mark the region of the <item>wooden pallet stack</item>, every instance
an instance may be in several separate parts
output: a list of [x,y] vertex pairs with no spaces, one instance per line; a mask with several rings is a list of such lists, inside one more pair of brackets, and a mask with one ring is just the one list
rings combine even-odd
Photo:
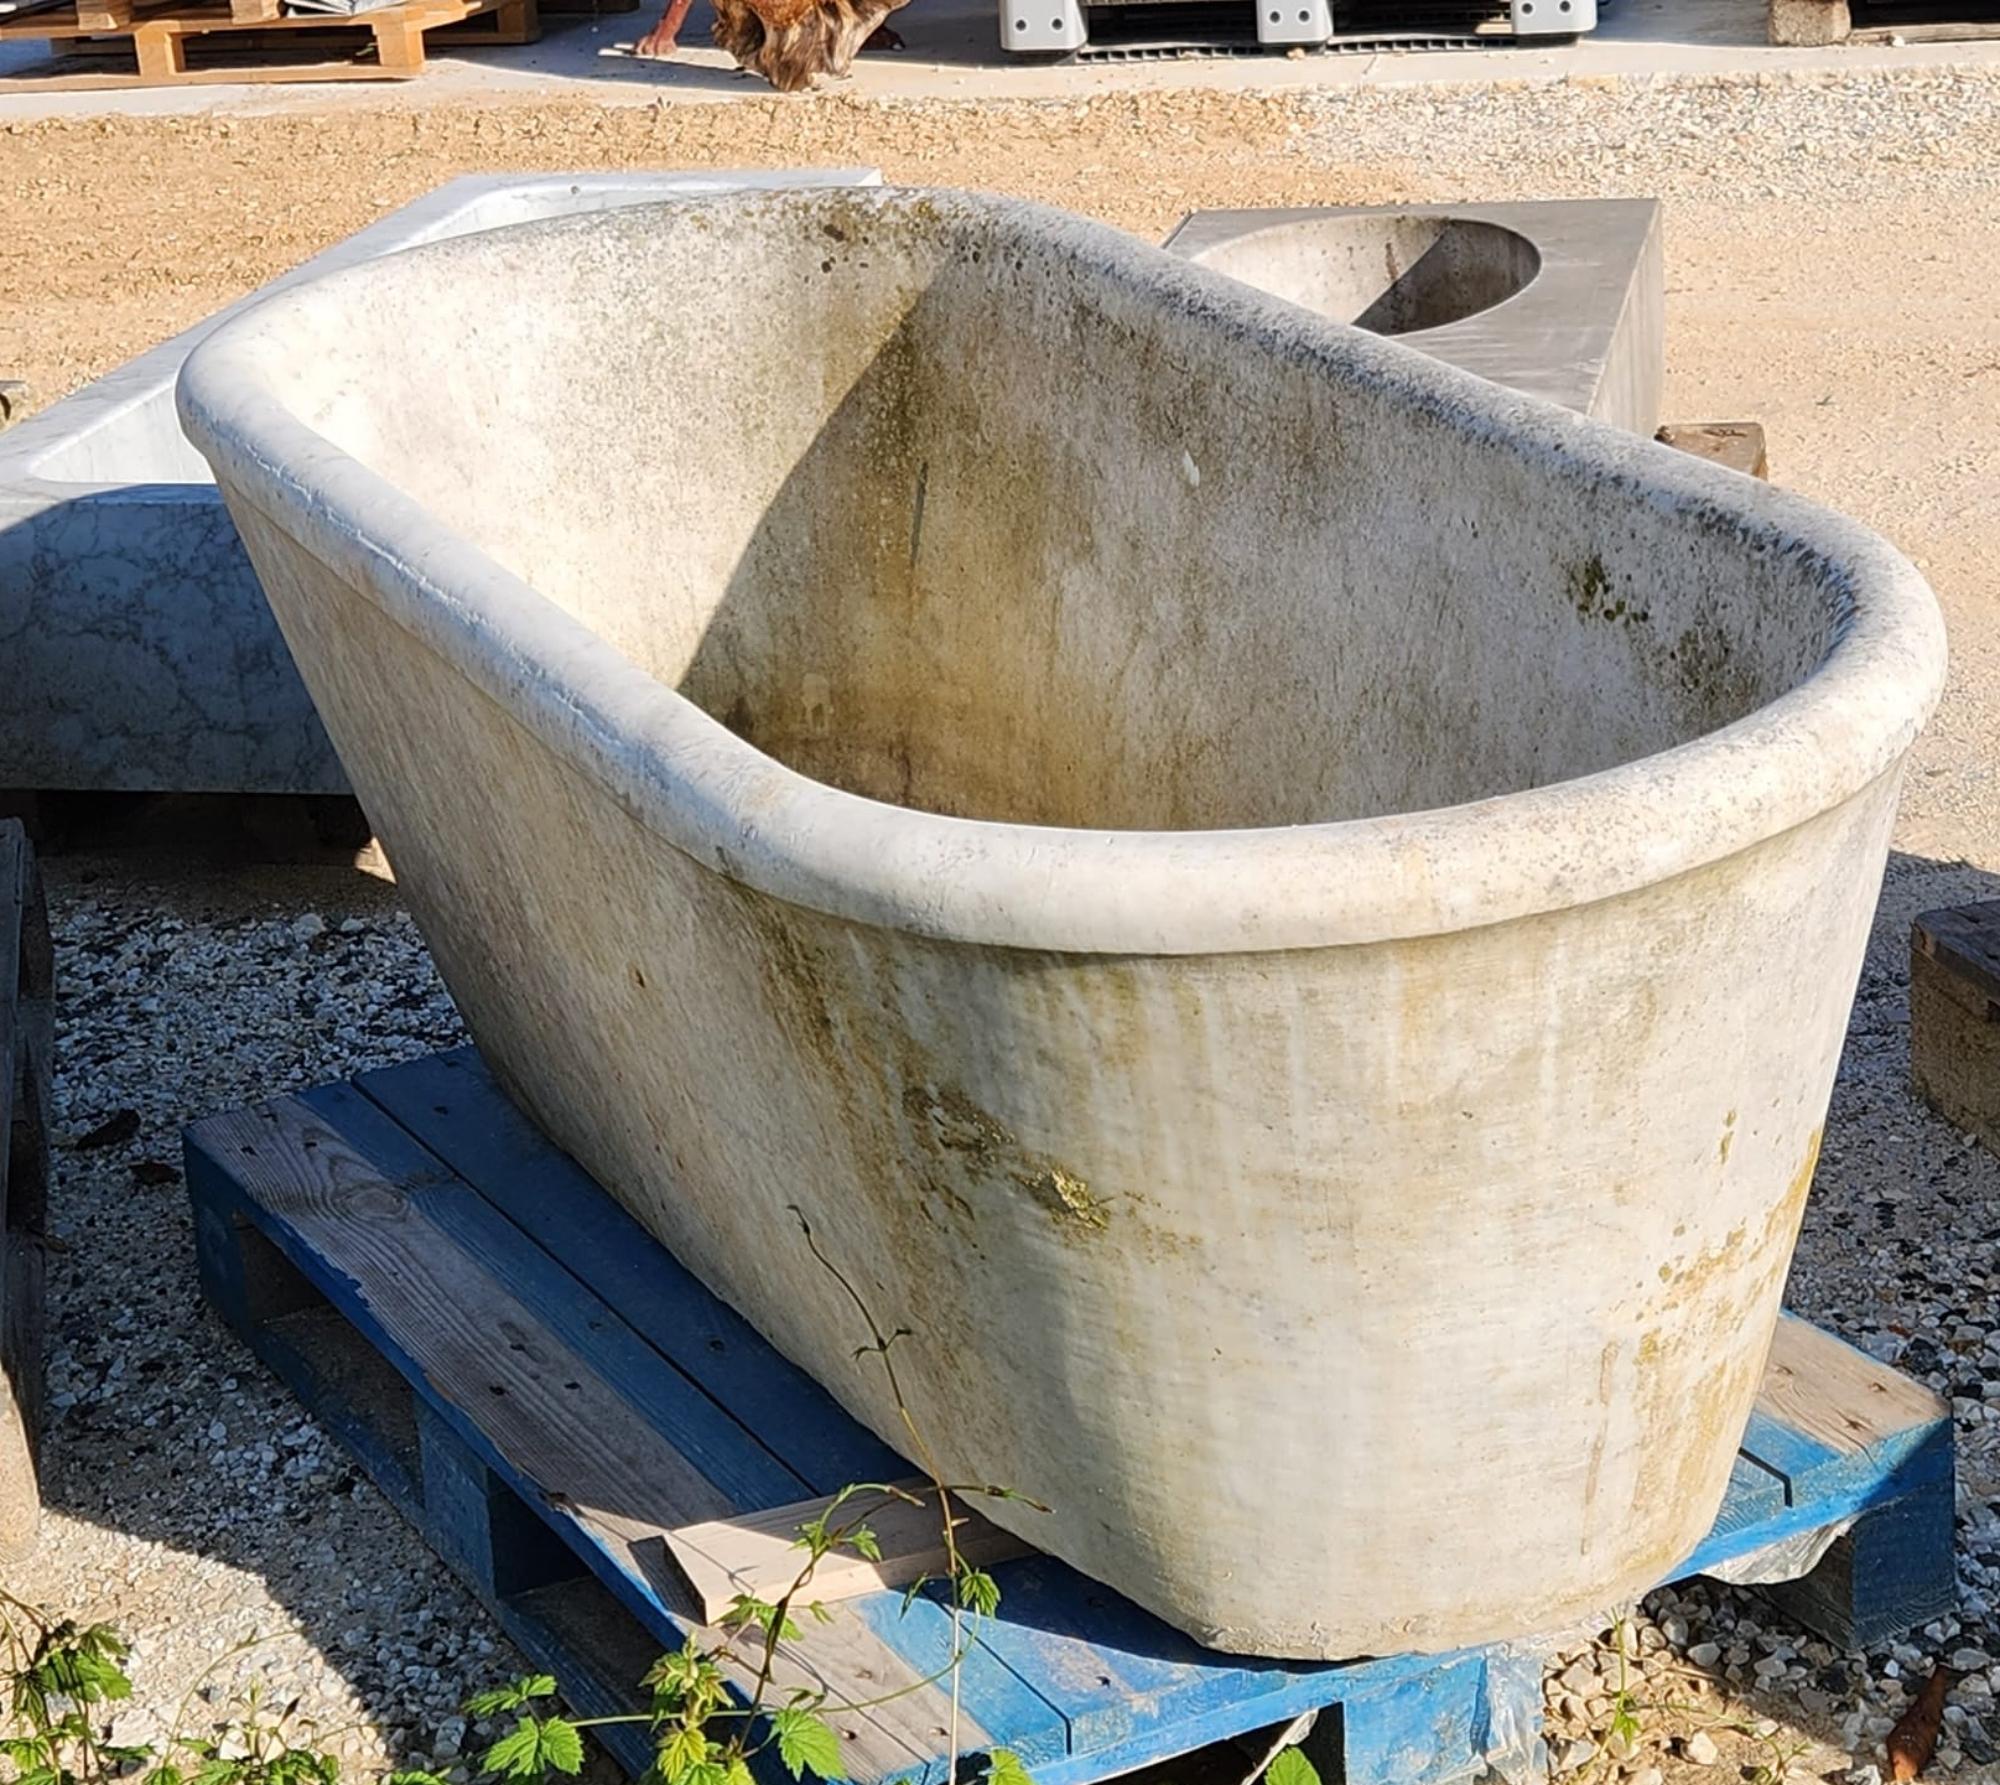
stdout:
[[126,66],[31,74],[6,81],[11,89],[48,90],[207,83],[409,78],[424,71],[427,44],[522,45],[540,38],[539,0],[400,0],[359,13],[285,13],[281,0],[56,0],[0,16],[0,40],[41,38],[59,55],[113,53]]
[[1915,43],[1977,41],[2000,37],[2000,4],[1993,0],[1766,0],[1767,37],[1771,43],[1791,47],[1825,47],[1841,43],[1903,45]]

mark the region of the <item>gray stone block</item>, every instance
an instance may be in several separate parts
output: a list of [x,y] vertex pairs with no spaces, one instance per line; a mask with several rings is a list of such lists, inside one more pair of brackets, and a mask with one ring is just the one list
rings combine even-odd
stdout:
[[1309,309],[1387,336],[1499,383],[1649,436],[1656,428],[1664,371],[1664,273],[1658,203],[1650,198],[1467,205],[1226,210],[1194,212],[1167,238],[1167,249]]

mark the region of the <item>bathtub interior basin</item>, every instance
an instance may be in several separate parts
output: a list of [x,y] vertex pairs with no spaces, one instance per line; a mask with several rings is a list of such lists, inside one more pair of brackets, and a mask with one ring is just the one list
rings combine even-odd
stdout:
[[13,641],[9,700],[0,710],[0,788],[340,793],[348,783],[285,649],[201,456],[186,441],[174,410],[173,383],[191,348],[228,317],[269,292],[411,246],[540,218],[597,211],[754,185],[878,182],[874,170],[474,176],[454,180],[310,260],[293,272],[0,434],[0,626]]
[[[976,351],[996,299],[980,262],[955,270],[862,261],[828,251],[823,311],[789,325],[788,349],[814,368],[807,396],[768,394],[700,336],[659,320],[644,330],[634,373],[678,394],[663,410],[631,413],[629,389],[588,372],[613,345],[596,321],[595,262],[562,280],[564,301],[594,312],[558,339],[495,356],[478,328],[338,325],[354,346],[276,373],[318,432],[355,454],[641,670],[798,774],[854,794],[960,818],[1136,830],[1295,825],[1451,806],[1609,769],[1712,733],[1794,686],[1828,651],[1836,610],[1799,599],[1777,563],[1754,565],[1728,583],[1660,574],[1596,514],[1497,515],[1507,496],[1474,480],[1450,493],[1407,477],[1402,450],[1360,448],[1314,463],[1299,487],[1341,491],[1340,514],[1373,513],[1398,543],[1407,581],[1375,574],[1379,540],[1344,523],[1252,536],[1239,500],[1241,446],[1214,393],[1165,396],[1144,359],[1108,359],[1075,313],[1054,318],[1036,372],[1017,367],[1003,393]],[[1434,281],[1416,270],[1452,240],[1484,243],[1489,273],[1532,262],[1525,239],[1495,226],[1399,215],[1312,221],[1311,239],[1341,239],[1378,277],[1350,276],[1350,307],[1420,309]],[[1129,459],[1096,412],[1070,422],[1061,394],[1082,364],[1161,436],[1168,401],[1190,406],[1177,447]],[[566,393],[552,417],[498,456],[490,442],[528,386]],[[1242,609],[1227,592],[1253,558],[1282,567],[1292,597]],[[432,366],[451,404],[392,410],[377,396]],[[1472,563],[1534,599],[1447,600]],[[1384,241],[1410,251],[1410,297],[1400,300],[1378,261]],[[1259,664],[1300,654],[1332,671],[1268,680]],[[687,311],[755,306],[696,281]],[[802,277],[792,254],[756,277],[765,286]],[[575,497],[593,463],[610,506]],[[1024,625],[1022,591],[1047,591]]]
[[689,1265],[892,1444],[908,1437],[848,1295],[798,1239],[798,1212],[899,1344],[901,1391],[949,1475],[1019,1489],[995,1519],[1219,1649],[1328,1659],[1547,1631],[1657,1583],[1707,1534],[1762,1375],[1883,864],[1901,760],[1939,689],[1942,629],[1922,580],[1880,540],[1799,500],[1535,400],[1078,218],[968,194],[845,191],[754,196],[523,225],[348,269],[242,316],[189,359],[180,402],[455,999],[509,1093]]
[[1655,200],[1538,201],[1488,205],[1252,209],[1193,213],[1169,236],[1169,249],[1333,320],[1387,335],[1505,385],[1647,435],[1655,430],[1664,369],[1663,256]]

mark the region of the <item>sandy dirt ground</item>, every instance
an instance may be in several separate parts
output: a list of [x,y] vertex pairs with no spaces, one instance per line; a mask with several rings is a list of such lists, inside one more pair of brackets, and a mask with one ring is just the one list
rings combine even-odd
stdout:
[[[1589,83],[1363,95],[1146,94],[1086,103],[859,103],[846,98],[610,111],[572,103],[290,116],[39,121],[0,130],[0,374],[27,377],[43,404],[453,174],[473,171],[876,163],[893,179],[1001,189],[1064,205],[1153,238],[1198,206],[1657,193],[1667,204],[1669,417],[1762,419],[1778,479],[1881,527],[1927,570],[1944,603],[1956,653],[1951,688],[1911,772],[1892,873],[1793,1291],[1799,1306],[1893,1357],[1912,1333],[1979,1350],[1967,1331],[2000,1331],[1984,1276],[2000,1169],[1914,1106],[1901,1084],[1907,1010],[1898,953],[1911,911],[1994,891],[2000,836],[1994,786],[2000,575],[2000,83],[1985,78]],[[79,1132],[125,1098],[143,1107],[138,1149],[171,1153],[174,1124],[218,1103],[437,1044],[450,1019],[430,1004],[343,1047],[260,1039],[206,1055],[204,1072],[135,1091],[103,1076],[128,1022],[149,1035],[184,942],[154,948],[148,926],[167,918],[206,950],[166,1001],[168,1017],[252,929],[282,984],[311,974],[285,951],[327,948],[312,920],[352,924],[389,989],[422,958],[389,896],[345,876],[271,888],[238,880],[159,881],[126,865],[98,864],[57,874],[70,966],[93,990],[78,1033],[94,1052],[66,1086],[68,1126]],[[1719,1596],[1651,1608],[1669,1662],[1712,1638],[1723,1654],[1688,1688],[1707,1708],[1652,1717],[1640,1755],[1567,1754],[1578,1778],[1846,1778],[1874,1756],[1917,1653],[1846,1663],[1761,1630],[1737,1638]],[[359,1755],[424,1753],[418,1730],[395,1726],[495,1663],[491,1649],[418,1647],[438,1689],[403,1697],[360,1662],[408,1636],[383,1618],[478,1624],[330,1455],[307,1436],[284,1516],[323,1539],[322,1591],[391,1555],[399,1600],[358,1590],[351,1629],[307,1629],[317,1681],[380,1729]],[[113,1416],[56,1445],[67,1505],[47,1564],[22,1588],[90,1601],[167,1640],[196,1569],[195,1604],[242,1624],[252,1589],[215,1585],[224,1565],[188,1563],[204,1523],[152,1519],[143,1564],[119,1534],[141,1489],[111,1481],[122,1439]],[[76,1161],[69,1215],[148,1268],[180,1269],[185,1241],[157,1252],[130,1206],[122,1160]],[[258,1437],[266,1424],[295,1439],[277,1398],[219,1356],[182,1411]],[[1928,1373],[1959,1397],[1968,1529],[1994,1535],[1995,1451],[1976,1393],[1947,1369]],[[1969,1572],[1964,1622],[1914,1639],[1924,1661],[1994,1627],[1982,1573]],[[1602,1652],[1551,1698],[1577,1733],[1601,1716]],[[1983,1709],[1964,1702],[1951,1764],[1961,1776],[1992,1776]],[[282,1570],[283,1534],[225,1547],[249,1576]],[[90,1330],[94,1292],[79,1278],[68,1291],[77,1330]],[[338,981],[298,1004],[337,1025]],[[106,1334],[92,1369],[149,1344]],[[1771,1656],[1799,1689],[1757,1696]],[[1694,1730],[1715,1730],[1719,1759],[1687,1757]]]

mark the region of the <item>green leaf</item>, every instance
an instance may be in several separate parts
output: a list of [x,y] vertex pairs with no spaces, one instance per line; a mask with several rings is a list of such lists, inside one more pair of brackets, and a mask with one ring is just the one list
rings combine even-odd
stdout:
[[808,1770],[822,1780],[840,1780],[846,1777],[839,1735],[831,1726],[808,1708],[792,1707],[773,1711],[770,1719],[781,1759],[795,1780]]
[[132,1684],[117,1665],[116,1639],[97,1632],[73,1634],[44,1654],[36,1664],[17,1677],[17,1685],[27,1687],[35,1698],[64,1698],[83,1704],[129,1698]]
[[909,1583],[903,1595],[898,1616],[906,1614],[914,1600],[931,1579],[928,1575],[920,1575]]
[[581,1771],[584,1759],[584,1750],[580,1732],[572,1723],[562,1718],[552,1717],[543,1720],[540,1726],[540,1762],[545,1770],[567,1775],[575,1775]]
[[657,1750],[655,1764],[666,1785],[684,1785],[694,1771],[708,1761],[711,1743],[700,1725],[683,1723],[662,1741]]
[[983,1570],[966,1568],[958,1577],[957,1587],[960,1604],[980,1616],[989,1617],[994,1616],[1000,1602],[1000,1589],[992,1576]]
[[681,1650],[664,1652],[655,1661],[641,1680],[641,1685],[651,1690],[657,1697],[669,1695],[677,1697],[684,1691],[701,1658],[691,1637]]
[[755,1781],[745,1758],[740,1754],[732,1754],[727,1761],[725,1771],[726,1785],[755,1785]]
[[511,1731],[499,1738],[486,1749],[481,1762],[483,1772],[506,1778],[532,1778],[540,1775],[541,1728],[538,1720],[531,1716],[521,1716]]
[[88,1649],[74,1657],[74,1666],[78,1682],[77,1696],[88,1702],[129,1699],[133,1684],[110,1654]]
[[76,1638],[79,1647],[89,1653],[121,1661],[129,1655],[130,1646],[113,1627],[105,1624],[98,1624],[81,1631]]
[[447,1785],[447,1781],[437,1773],[420,1769],[406,1769],[391,1773],[386,1781],[386,1785]]
[[467,1714],[476,1718],[490,1717],[502,1711],[522,1709],[535,1699],[554,1697],[557,1690],[556,1680],[548,1674],[521,1677],[505,1685],[473,1695],[465,1704]]
[[775,1626],[780,1639],[797,1640],[802,1632],[789,1616],[782,1616],[778,1606],[750,1595],[738,1594],[724,1612],[721,1622],[724,1629],[739,1630],[746,1625],[754,1625],[769,1637]]
[[1300,1748],[1292,1747],[1284,1750],[1273,1759],[1265,1775],[1267,1785],[1321,1785],[1321,1779],[1316,1767]]
[[880,1546],[876,1533],[867,1524],[858,1524],[847,1533],[844,1540],[847,1545],[866,1559],[879,1563],[882,1558]]
[[1018,1755],[1008,1748],[993,1748],[988,1755],[988,1770],[985,1785],[1034,1785],[1031,1776]]
[[806,1608],[818,1624],[831,1624],[834,1620],[834,1613],[821,1601],[815,1600],[808,1603]]
[[330,1756],[308,1748],[286,1747],[265,1764],[259,1785],[337,1785],[338,1763]]

